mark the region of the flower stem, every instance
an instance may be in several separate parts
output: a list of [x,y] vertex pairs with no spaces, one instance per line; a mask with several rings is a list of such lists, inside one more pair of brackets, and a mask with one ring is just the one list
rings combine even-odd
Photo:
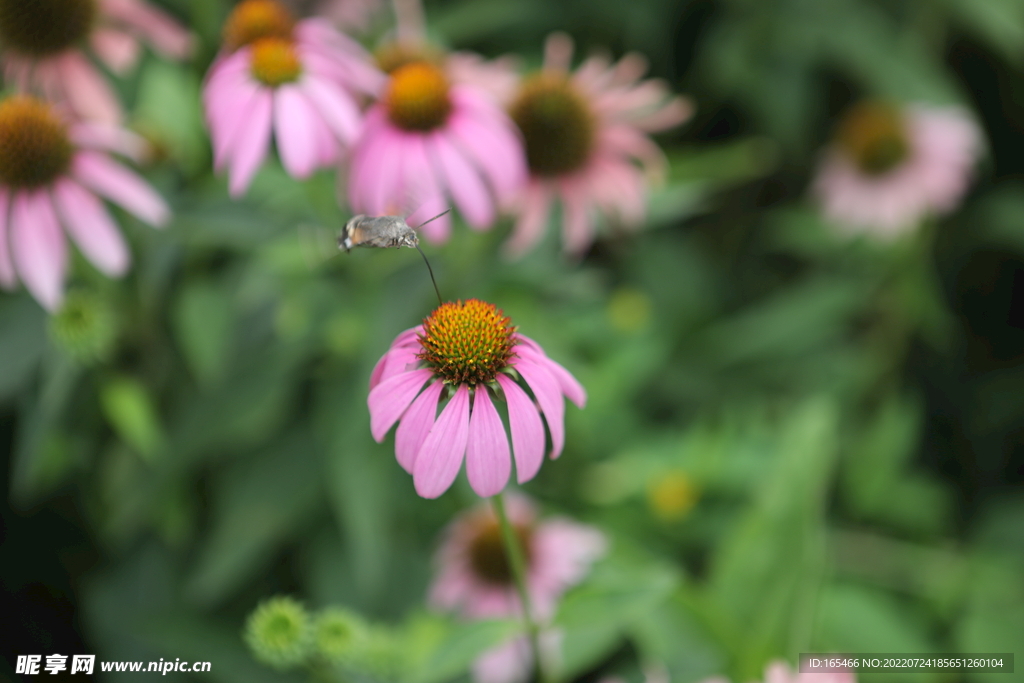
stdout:
[[396,38],[401,43],[407,43],[421,44],[425,39],[425,21],[423,8],[420,0],[392,0],[396,19]]
[[540,683],[549,683],[550,679],[542,663],[539,642],[539,627],[532,617],[532,610],[526,580],[526,569],[523,550],[518,537],[506,513],[503,496],[499,493],[491,499],[501,529],[502,537],[516,589],[522,606],[523,618],[534,659],[534,664]]

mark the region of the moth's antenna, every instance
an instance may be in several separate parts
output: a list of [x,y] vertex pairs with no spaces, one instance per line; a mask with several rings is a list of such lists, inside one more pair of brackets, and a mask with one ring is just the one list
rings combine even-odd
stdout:
[[416,244],[416,248],[421,255],[426,265],[438,299],[439,305],[444,305],[431,267],[427,258],[425,254],[420,247]]
[[452,210],[451,206],[444,211],[437,215],[433,217],[414,227],[413,229],[418,229],[427,224],[443,216]]

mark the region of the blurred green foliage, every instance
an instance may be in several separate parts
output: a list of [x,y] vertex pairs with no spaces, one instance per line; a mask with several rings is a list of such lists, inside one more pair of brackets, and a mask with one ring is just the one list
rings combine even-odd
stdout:
[[[835,113],[861,95],[973,105],[983,120],[1008,116],[1003,92],[981,94],[949,55],[966,44],[1020,88],[1024,61],[1024,3],[1014,0],[571,0],[560,2],[428,1],[429,30],[439,42],[492,55],[512,50],[538,65],[544,34],[566,29],[587,49],[641,50],[678,91],[693,93],[702,112],[689,127],[661,138],[671,165],[668,181],[653,191],[646,230],[604,238],[580,263],[561,257],[554,235],[519,263],[499,257],[508,222],[483,235],[458,224],[452,242],[429,253],[445,296],[492,300],[588,387],[588,408],[568,411],[566,451],[525,488],[546,507],[597,525],[611,537],[612,551],[562,604],[554,623],[563,632],[562,680],[600,671],[639,681],[641,668],[661,667],[682,683],[724,673],[739,682],[759,678],[767,661],[813,651],[1004,652],[1019,647],[1024,627],[1024,500],[1014,439],[1023,426],[1021,318],[988,324],[986,316],[1021,315],[1017,276],[1024,277],[1024,188],[995,163],[1008,137],[993,138],[974,193],[960,212],[892,245],[838,237],[806,198],[806,184]],[[0,406],[10,431],[9,504],[22,515],[69,497],[98,560],[73,578],[81,637],[103,659],[187,658],[214,662],[205,679],[226,683],[302,679],[253,662],[240,635],[246,618],[268,596],[294,593],[312,610],[345,605],[376,635],[380,665],[350,675],[428,683],[459,679],[479,653],[517,631],[513,622],[464,623],[424,611],[423,603],[439,533],[452,516],[477,500],[464,480],[438,501],[417,499],[388,442],[372,442],[366,406],[368,373],[394,336],[428,314],[434,296],[417,253],[359,252],[322,260],[299,226],[344,224],[330,173],[299,184],[271,163],[241,202],[228,201],[224,179],[213,176],[197,93],[229,5],[225,0],[165,2],[204,42],[194,63],[178,67],[148,56],[137,77],[121,84],[136,126],[159,150],[146,172],[176,210],[173,225],[158,233],[120,214],[136,260],[129,276],[111,283],[78,262],[75,290],[117,311],[110,354],[78,356],[24,292],[0,295]],[[974,255],[993,253],[1012,267],[1010,284],[973,271]],[[992,680],[990,675],[876,674],[877,681]],[[1014,298],[1008,312],[974,302],[1009,286]],[[53,563],[42,545],[28,563]]]

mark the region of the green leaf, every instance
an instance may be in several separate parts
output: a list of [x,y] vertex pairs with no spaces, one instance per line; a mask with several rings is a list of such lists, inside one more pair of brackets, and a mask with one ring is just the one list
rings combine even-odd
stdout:
[[26,382],[36,368],[46,344],[46,315],[42,308],[28,296],[3,296],[0,300],[0,378],[0,402],[15,394]]
[[164,440],[163,432],[156,409],[145,386],[138,379],[122,376],[108,380],[100,387],[100,404],[106,417],[120,438],[146,459],[152,459]]
[[234,312],[231,299],[223,287],[210,282],[192,281],[184,286],[179,295],[173,313],[176,337],[192,373],[201,384],[215,384],[225,373],[232,337]]
[[223,600],[260,569],[280,544],[308,522],[310,515],[322,504],[323,496],[320,452],[307,434],[298,433],[282,439],[257,456],[241,460],[225,470],[213,487],[213,509],[209,532],[203,543],[186,585],[187,596],[198,603],[209,604]]
[[451,625],[444,636],[424,659],[413,667],[412,672],[408,679],[409,683],[437,683],[453,678],[468,671],[473,662],[485,651],[506,642],[522,630],[522,623],[510,620],[485,620]]

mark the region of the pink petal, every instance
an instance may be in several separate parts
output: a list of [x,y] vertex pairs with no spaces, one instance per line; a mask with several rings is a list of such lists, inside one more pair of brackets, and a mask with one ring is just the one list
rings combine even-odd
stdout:
[[309,75],[300,81],[299,86],[314,105],[336,136],[347,146],[353,143],[360,131],[361,124],[359,111],[352,100],[338,87],[326,80]]
[[76,183],[68,179],[61,179],[56,184],[53,194],[58,211],[66,228],[85,256],[103,272],[111,276],[120,276],[127,270],[130,260],[129,251],[120,232],[101,201]]
[[586,405],[587,396],[586,391],[573,375],[558,363],[545,355],[535,343],[522,335],[518,335],[519,339],[528,341],[533,345],[521,344],[516,347],[516,355],[527,357],[545,367],[555,378],[562,392],[578,407],[582,409]]
[[493,204],[489,192],[478,173],[446,136],[442,131],[428,137],[427,144],[435,163],[445,179],[446,186],[470,226],[476,229],[485,229],[493,223],[495,217]]
[[461,110],[456,110],[450,119],[449,126],[452,133],[485,173],[498,196],[504,199],[509,197],[520,188],[526,178],[526,166],[522,142],[505,126],[499,123],[489,126]]
[[165,225],[170,217],[169,209],[161,197],[140,177],[104,155],[94,152],[80,151],[75,155],[72,165],[72,175],[84,185],[122,207],[142,220],[157,227]]
[[402,417],[397,430],[395,439],[396,459],[403,469],[412,474],[416,457],[434,423],[441,392],[445,383],[438,381],[431,384],[416,398]]
[[73,125],[70,130],[71,140],[79,147],[112,152],[119,154],[137,162],[141,161],[149,150],[149,146],[142,137],[118,126],[97,122],[93,123],[85,122],[80,122]]
[[316,168],[318,157],[316,130],[316,113],[305,99],[297,86],[288,84],[278,87],[274,95],[274,127],[277,144],[283,165],[290,175],[299,179],[307,178]]
[[564,404],[561,391],[556,380],[543,365],[538,364],[528,358],[513,359],[512,365],[523,377],[533,392],[544,414],[552,440],[552,450],[551,457],[556,458],[560,455],[564,445]]
[[526,393],[516,382],[506,375],[499,373],[496,378],[504,391],[508,409],[513,451],[515,459],[518,483],[522,484],[531,479],[537,474],[543,460],[545,441],[544,428],[537,407]]
[[180,59],[187,57],[192,50],[193,42],[191,34],[183,28],[171,17],[147,3],[136,0],[102,0],[103,10],[105,14],[122,22],[145,37],[157,51],[169,57]]
[[10,211],[10,204],[8,192],[0,188],[0,286],[9,289],[13,288],[17,281],[10,253],[8,231],[8,219]]
[[[442,212],[448,206],[441,191],[437,171],[428,157],[424,139],[420,136],[410,136],[407,143],[403,160],[406,179],[416,183],[416,200],[424,202],[407,217],[409,225],[416,226]],[[441,244],[449,238],[451,228],[450,213],[422,226],[423,235],[432,243]]]
[[73,110],[85,118],[111,123],[119,123],[122,113],[118,98],[105,80],[78,50],[70,50],[55,62],[62,87]]
[[273,94],[270,89],[261,89],[253,99],[247,117],[239,125],[238,137],[231,152],[232,157],[229,170],[229,192],[232,197],[241,196],[245,192],[265,158],[271,137]]
[[503,423],[490,398],[487,388],[483,385],[478,385],[474,393],[473,406],[469,424],[469,434],[466,452],[466,462],[468,479],[474,491],[482,497],[489,497],[501,492],[508,480],[511,469],[511,461],[508,440]]
[[514,227],[512,236],[505,244],[505,251],[512,258],[520,257],[536,244],[542,237],[548,221],[550,210],[551,194],[545,182],[534,180],[525,188],[518,219]]
[[371,433],[378,443],[382,442],[388,431],[402,415],[419,392],[423,385],[432,375],[432,371],[428,369],[419,369],[399,374],[384,381],[371,390],[368,399],[368,405],[371,416]]
[[122,75],[136,63],[140,52],[138,43],[134,37],[123,32],[104,27],[100,27],[93,31],[90,42],[93,49],[99,58],[116,74]]
[[14,196],[11,217],[11,243],[14,260],[21,280],[32,295],[50,312],[58,308],[63,297],[63,285],[67,263],[67,247],[50,200],[44,189],[32,192],[20,192]]
[[419,495],[425,498],[437,498],[449,488],[458,474],[467,445],[469,428],[469,391],[466,385],[461,384],[427,435],[415,460],[413,476],[415,489]]
[[566,252],[575,255],[580,255],[588,248],[593,240],[593,225],[588,213],[588,204],[584,190],[575,183],[562,183],[563,219],[563,245]]

